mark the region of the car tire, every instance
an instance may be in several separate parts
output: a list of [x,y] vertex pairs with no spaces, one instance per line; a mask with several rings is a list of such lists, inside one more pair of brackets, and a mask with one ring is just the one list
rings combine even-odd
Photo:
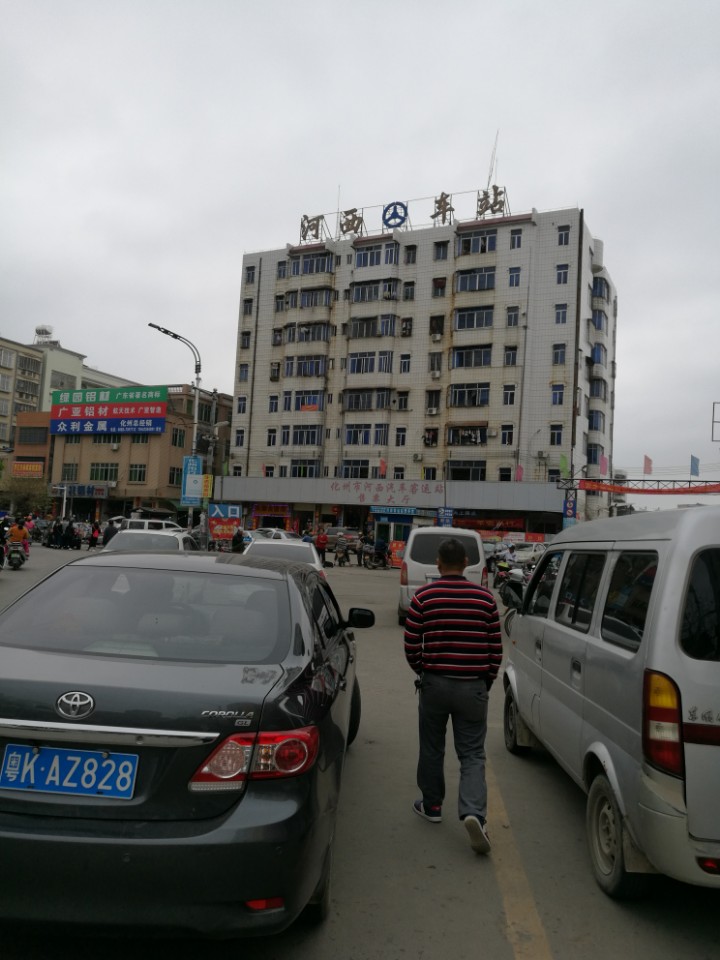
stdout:
[[622,816],[609,781],[603,774],[599,774],[593,781],[588,794],[586,809],[586,834],[593,873],[600,888],[609,896],[616,899],[630,899],[640,896],[647,887],[649,875],[642,873],[629,873],[625,868],[623,849],[624,826]]
[[517,740],[518,708],[510,685],[508,685],[505,695],[503,714],[503,728],[505,747],[511,754],[518,755],[526,754],[530,748],[519,744]]
[[303,910],[303,918],[309,925],[316,926],[322,924],[329,917],[331,902],[331,882],[333,841],[331,841],[327,851],[320,881],[310,901]]
[[350,746],[355,740],[359,731],[361,716],[361,694],[358,680],[355,677],[351,698],[350,714],[347,739],[347,746]]

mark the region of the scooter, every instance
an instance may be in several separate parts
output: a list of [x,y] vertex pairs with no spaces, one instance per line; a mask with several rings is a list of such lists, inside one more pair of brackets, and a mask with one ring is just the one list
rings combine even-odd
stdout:
[[344,546],[346,547],[338,549],[336,546],[335,555],[335,565],[342,567],[342,566],[350,564],[350,558],[348,545]]
[[382,552],[376,552],[373,544],[366,544],[363,548],[363,563],[366,569],[386,569],[390,568],[390,559],[389,550]]
[[521,607],[526,587],[526,579],[522,570],[518,568],[514,568],[508,573],[507,577],[502,583],[499,590],[499,597],[507,608],[513,608],[517,610]]
[[20,569],[23,566],[27,559],[23,545],[18,542],[12,542],[7,544],[6,551],[7,562],[11,569],[16,570]]

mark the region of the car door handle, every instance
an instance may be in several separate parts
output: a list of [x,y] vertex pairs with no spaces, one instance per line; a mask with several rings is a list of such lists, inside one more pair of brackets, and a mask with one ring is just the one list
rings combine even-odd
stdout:
[[580,661],[574,658],[571,661],[571,671],[573,679],[580,680],[582,673],[582,665]]

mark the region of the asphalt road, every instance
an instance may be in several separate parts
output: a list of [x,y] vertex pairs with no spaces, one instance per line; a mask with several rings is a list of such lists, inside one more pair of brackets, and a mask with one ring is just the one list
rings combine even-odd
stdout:
[[[720,893],[656,878],[651,896],[637,903],[617,904],[599,891],[590,873],[584,838],[584,795],[542,750],[521,759],[508,754],[503,745],[501,684],[492,688],[488,742],[489,825],[493,847],[489,858],[474,856],[461,825],[453,816],[458,767],[449,743],[445,819],[440,826],[424,822],[410,811],[416,792],[416,703],[411,674],[405,663],[396,612],[398,571],[369,571],[352,567],[327,571],[344,612],[352,605],[374,608],[377,620],[374,630],[358,631],[358,666],[363,698],[363,717],[359,736],[347,756],[336,843],[331,917],[318,930],[298,924],[278,937],[225,945],[186,940],[156,942],[141,939],[59,938],[41,932],[4,931],[2,960],[38,960],[101,956],[105,960],[156,960],[158,954],[178,960],[197,960],[198,950],[232,951],[245,960],[524,960],[604,960],[608,956],[634,960],[714,960],[718,956],[717,915]],[[27,569],[0,573],[0,607],[15,593],[52,568],[78,555],[38,548]]]

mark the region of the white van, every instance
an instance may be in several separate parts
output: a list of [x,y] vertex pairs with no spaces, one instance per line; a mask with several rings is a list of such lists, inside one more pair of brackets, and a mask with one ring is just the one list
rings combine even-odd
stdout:
[[143,519],[123,518],[120,523],[120,530],[150,530],[154,531],[161,530],[169,530],[180,531],[183,529],[177,523],[162,519]]
[[586,831],[593,873],[602,890],[616,898],[641,893],[649,873],[658,872],[688,883],[720,889],[720,508],[703,507],[646,513],[579,524],[556,536],[539,562],[518,613],[504,622],[510,642],[505,671],[504,737],[507,750],[518,755],[539,741],[587,794]]
[[438,548],[441,542],[451,537],[460,540],[464,545],[468,559],[465,575],[467,579],[484,587],[488,587],[488,575],[482,540],[479,534],[473,530],[447,527],[427,526],[411,530],[403,555],[400,578],[400,590],[398,608],[398,624],[404,625],[412,596],[420,586],[439,578],[440,574],[436,563]]

